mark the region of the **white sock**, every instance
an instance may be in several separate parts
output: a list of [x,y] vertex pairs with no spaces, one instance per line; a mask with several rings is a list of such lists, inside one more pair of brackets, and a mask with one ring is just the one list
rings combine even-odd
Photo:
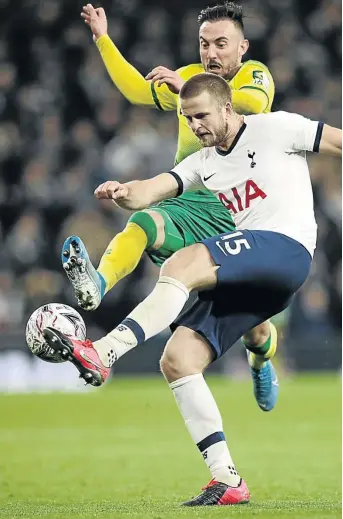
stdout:
[[161,276],[151,294],[131,312],[127,318],[111,332],[101,339],[93,343],[101,361],[106,366],[110,367],[120,357],[131,349],[167,328],[178,316],[185,304],[189,296],[189,291],[182,283],[172,278]]
[[197,445],[214,479],[225,483],[231,486],[238,486],[240,478],[236,470],[227,445],[223,432],[222,419],[219,410],[212,394],[202,374],[200,373],[181,378],[169,384],[173,392],[183,418],[190,434],[193,440]]

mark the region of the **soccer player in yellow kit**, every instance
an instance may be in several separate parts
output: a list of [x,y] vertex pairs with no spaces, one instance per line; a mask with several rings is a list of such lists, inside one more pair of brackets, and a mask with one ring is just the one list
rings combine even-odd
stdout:
[[[240,114],[270,112],[274,94],[274,83],[268,68],[262,63],[250,60],[242,63],[242,58],[250,45],[244,34],[242,7],[232,2],[203,9],[198,16],[200,53],[201,63],[188,65],[174,72],[162,66],[154,68],[145,78],[125,59],[107,34],[107,20],[103,8],[94,9],[91,3],[84,7],[81,16],[92,31],[94,39],[111,79],[124,96],[133,104],[156,108],[162,111],[176,110],[179,122],[178,144],[175,162],[179,162],[202,147],[200,142],[188,126],[186,119],[181,115],[178,93],[185,81],[197,74],[207,71],[221,76],[228,81],[232,90],[233,107]],[[62,262],[68,277],[73,286],[80,306],[86,310],[93,310],[98,307],[104,295],[121,279],[133,271],[145,251],[156,264],[160,265],[175,252],[182,248],[223,232],[232,231],[235,227],[229,211],[207,189],[183,195],[163,202],[146,210],[137,211],[131,216],[125,229],[113,238],[104,254],[96,271],[90,261],[84,245],[79,237],[73,236],[65,241],[62,251]],[[277,381],[269,359],[274,355],[276,348],[276,329],[271,323],[265,322],[246,334],[243,340],[249,352],[248,358],[254,383],[254,394],[262,410],[271,410],[276,402],[268,402],[268,388]]]

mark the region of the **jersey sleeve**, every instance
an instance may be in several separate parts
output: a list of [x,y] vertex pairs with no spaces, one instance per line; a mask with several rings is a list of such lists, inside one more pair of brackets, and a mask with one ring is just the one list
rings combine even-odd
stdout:
[[149,82],[127,61],[107,34],[105,34],[96,41],[96,45],[98,49],[111,80],[128,101],[134,104],[154,107],[154,102],[150,88]]
[[157,82],[151,82],[150,85],[152,96],[157,109],[161,111],[169,111],[177,109],[177,100],[178,96],[170,91],[167,85],[165,84],[158,86]]
[[202,181],[201,173],[202,169],[201,152],[200,151],[190,155],[175,166],[173,168],[169,173],[173,175],[177,182],[179,187],[178,194],[177,196],[181,195],[184,191],[189,190],[195,190],[204,189],[204,185]]
[[[273,79],[271,74],[267,67],[265,67],[262,63],[256,62],[248,62],[243,65],[241,69],[234,78],[231,84],[232,89],[247,94],[250,92],[251,96],[251,103],[254,104],[254,97],[256,100],[256,106],[250,106],[250,113],[259,113],[262,111],[270,111],[274,98],[275,88]],[[254,96],[254,92],[262,93],[265,99],[265,103],[263,107],[261,107],[261,97]],[[235,106],[236,111],[240,112],[240,106]]]
[[276,112],[271,116],[275,116],[275,130],[276,132],[278,127],[281,134],[283,143],[286,151],[304,151],[319,152],[319,147],[323,129],[323,123],[318,121],[314,121],[295,113],[281,112]]

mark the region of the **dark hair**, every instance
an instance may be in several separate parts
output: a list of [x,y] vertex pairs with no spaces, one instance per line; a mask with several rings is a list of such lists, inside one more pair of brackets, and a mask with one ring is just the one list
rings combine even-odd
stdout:
[[233,21],[242,31],[244,31],[243,14],[243,7],[233,2],[225,2],[224,4],[220,4],[213,6],[209,6],[202,10],[198,16],[198,23],[200,27],[204,22],[209,21],[216,21],[224,19],[229,19]]
[[231,89],[227,82],[220,76],[210,73],[200,73],[193,76],[187,81],[184,84],[181,89],[179,94],[181,99],[186,99],[195,97],[206,91],[210,93],[213,98],[217,101],[220,106],[228,102],[232,103]]

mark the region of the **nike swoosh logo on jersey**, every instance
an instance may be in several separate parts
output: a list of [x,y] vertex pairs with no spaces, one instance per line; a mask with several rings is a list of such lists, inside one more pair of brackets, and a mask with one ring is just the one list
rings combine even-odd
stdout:
[[217,173],[214,173],[208,176],[209,177],[204,177],[204,181],[206,181],[215,175]]

